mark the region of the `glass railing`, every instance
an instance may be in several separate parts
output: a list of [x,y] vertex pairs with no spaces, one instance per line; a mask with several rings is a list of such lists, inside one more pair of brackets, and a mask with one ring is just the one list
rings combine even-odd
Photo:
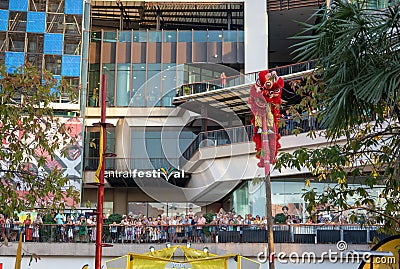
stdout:
[[[132,223],[123,224],[103,224],[102,243],[167,243],[182,243],[186,242],[201,243],[267,243],[268,231],[265,224],[222,224],[190,225],[184,224],[172,225],[152,224],[143,222],[137,223],[135,219]],[[381,240],[389,236],[378,232],[378,226],[365,226],[354,224],[284,224],[273,226],[274,239],[276,243],[323,244],[334,244],[340,241],[344,241],[349,244],[368,244],[376,240]],[[85,243],[94,244],[96,240],[96,224],[57,224],[35,224],[27,226],[18,224],[0,224],[0,229],[9,242],[17,242],[22,235],[24,242],[63,243]]]
[[[252,141],[254,128],[251,124],[247,126],[244,126],[219,130],[204,132],[200,133],[193,141],[183,153],[179,161],[180,167],[183,167],[193,156],[200,147],[212,147],[238,143],[243,143]],[[287,119],[280,119],[280,126],[278,129],[280,135],[283,136],[300,133],[304,133],[315,130],[319,130],[320,126],[317,120],[316,116],[307,116],[303,118],[295,120]]]
[[162,43],[160,42],[169,43],[184,42],[188,43],[195,42],[244,42],[244,31],[238,30],[210,30],[206,31],[198,30],[179,30],[174,31],[170,30],[161,31],[149,30],[134,30],[130,31],[103,31],[103,37],[100,31],[91,32],[91,42],[101,42],[101,41],[110,43],[121,42],[137,42],[142,43],[151,42]]
[[[199,133],[189,146],[185,150],[180,157],[172,158],[144,158],[110,157],[106,157],[105,162],[105,170],[115,170],[126,171],[136,169],[158,169],[164,167],[183,167],[189,159],[190,160],[199,148],[221,146],[239,143],[246,143],[251,142],[254,130],[253,125],[222,129]],[[281,119],[278,131],[281,136],[303,133],[320,129],[316,116],[308,116],[301,119]],[[97,170],[99,162],[99,157],[84,157],[84,171],[93,171]]]
[[[186,84],[181,85],[177,92],[177,97],[187,95],[200,93],[217,90],[223,88],[237,87],[242,85],[255,83],[259,72],[252,72],[254,73],[243,74],[232,76],[227,77],[224,79],[219,78],[217,79],[210,80],[192,83]],[[270,72],[275,71],[277,72],[279,76],[285,76],[292,75],[298,73],[307,71],[315,68],[316,60],[301,62],[299,63],[277,67],[269,69]]]

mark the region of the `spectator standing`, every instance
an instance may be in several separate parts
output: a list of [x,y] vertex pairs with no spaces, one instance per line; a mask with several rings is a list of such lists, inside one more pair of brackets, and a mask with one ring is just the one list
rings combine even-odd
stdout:
[[127,231],[126,227],[128,223],[127,217],[128,216],[124,215],[123,214],[122,219],[120,224],[121,228],[121,240],[123,244],[125,239],[126,241],[127,239]]
[[176,234],[175,235],[176,231],[176,226],[177,222],[176,220],[176,216],[172,216],[169,222],[169,230],[170,242],[173,243],[175,242]]
[[204,216],[202,215],[204,214],[200,214],[200,215],[197,222],[197,238],[199,241],[198,243],[202,242],[204,243],[202,236],[203,232],[203,227],[205,226],[206,222],[206,220]]
[[34,221],[33,222],[33,241],[38,242],[40,241],[40,227],[43,223],[43,221],[40,213],[38,213]]
[[217,230],[218,222],[217,218],[218,217],[214,216],[212,221],[210,223],[210,227],[211,237],[212,243],[216,243]]
[[286,110],[286,114],[284,115],[284,119],[286,124],[285,133],[285,135],[291,135],[293,130],[293,119],[292,115],[291,115],[289,110]]
[[67,242],[73,242],[73,233],[74,225],[70,216],[68,216],[67,219],[66,224],[67,238]]
[[221,87],[224,88],[225,88],[226,84],[226,76],[224,72],[222,72],[220,76],[221,83]]
[[33,229],[32,223],[31,216],[30,214],[27,214],[27,216],[23,223],[24,223],[25,229],[25,241],[32,241],[32,237],[33,233],[32,229]]
[[87,225],[87,229],[89,240],[93,239],[92,238],[93,226],[94,221],[93,223],[93,216],[89,216],[86,220]]
[[58,234],[58,238],[60,242],[64,242],[65,240],[65,230],[64,225],[66,221],[66,217],[63,212],[63,210],[60,210],[58,214],[56,215],[54,219],[57,224]]
[[117,240],[118,224],[114,221],[110,226],[111,239],[111,243],[116,243],[117,241]]
[[92,225],[91,223],[92,229],[91,238],[90,238],[92,242],[95,242],[96,241],[97,229],[97,218],[96,216],[94,217],[93,218]]
[[88,242],[88,237],[87,222],[85,216],[81,216],[79,223],[79,238],[80,242]]

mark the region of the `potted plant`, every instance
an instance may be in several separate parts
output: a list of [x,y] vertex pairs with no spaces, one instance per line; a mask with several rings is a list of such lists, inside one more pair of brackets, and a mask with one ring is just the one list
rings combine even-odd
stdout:
[[191,92],[191,88],[188,86],[183,86],[183,90],[185,95],[189,95]]

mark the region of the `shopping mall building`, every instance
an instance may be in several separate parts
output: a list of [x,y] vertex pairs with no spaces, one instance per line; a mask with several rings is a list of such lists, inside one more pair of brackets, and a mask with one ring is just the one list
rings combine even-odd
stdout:
[[[215,212],[222,208],[242,214],[265,215],[265,189],[263,183],[253,183],[252,179],[264,177],[264,171],[258,167],[253,144],[250,109],[247,103],[250,85],[254,83],[258,71],[273,67],[285,80],[284,107],[299,99],[290,89],[289,81],[312,69],[312,63],[295,63],[291,47],[295,41],[287,39],[301,30],[300,22],[314,23],[308,18],[324,3],[317,0],[297,1],[212,0],[198,1],[174,1],[20,0],[16,1],[0,1],[0,58],[11,72],[25,62],[51,71],[57,79],[63,77],[80,89],[80,99],[70,103],[60,95],[60,102],[54,105],[59,116],[68,119],[75,117],[82,126],[81,154],[73,160],[58,158],[74,185],[81,190],[82,206],[90,200],[94,208],[97,198],[97,188],[92,185],[99,160],[99,132],[101,89],[106,87],[107,117],[106,179],[104,213],[128,213],[149,215],[184,213],[191,208],[195,211]],[[301,197],[308,171],[271,170],[273,213],[279,213],[283,205],[288,206],[290,213],[304,220],[306,208]],[[282,151],[290,151],[302,146],[316,147],[326,142],[321,136],[313,140],[304,133],[294,136],[283,127],[286,135],[281,138]],[[311,126],[308,117],[300,125],[305,132]],[[322,184],[313,182],[312,187],[323,188]],[[222,72],[227,77],[221,79]]]

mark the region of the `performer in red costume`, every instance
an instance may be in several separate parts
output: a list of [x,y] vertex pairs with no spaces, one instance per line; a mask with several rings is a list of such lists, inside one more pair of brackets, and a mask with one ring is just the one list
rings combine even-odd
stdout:
[[278,150],[281,146],[279,142],[280,136],[278,132],[280,113],[281,96],[284,85],[283,79],[274,71],[270,73],[267,69],[263,71],[259,72],[258,79],[255,84],[251,88],[249,102],[253,116],[252,121],[254,128],[253,140],[256,145],[256,157],[260,159],[258,166],[261,167],[265,167],[268,173],[270,164],[275,163]]

